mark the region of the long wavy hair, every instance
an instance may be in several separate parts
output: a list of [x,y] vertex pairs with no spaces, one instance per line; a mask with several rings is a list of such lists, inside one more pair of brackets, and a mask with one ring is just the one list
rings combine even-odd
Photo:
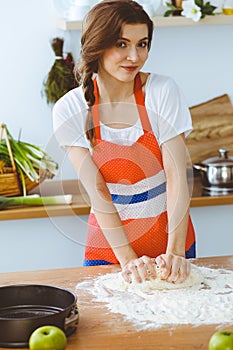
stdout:
[[83,87],[85,99],[89,108],[85,127],[86,135],[92,146],[95,144],[95,135],[91,109],[95,102],[93,79],[93,74],[98,72],[98,68],[99,62],[105,50],[114,46],[119,38],[124,24],[146,24],[148,28],[148,49],[150,49],[153,32],[153,23],[148,14],[144,11],[143,7],[133,0],[103,0],[91,9],[84,20],[82,37],[81,38],[81,47],[80,58],[74,69],[75,76],[78,82]]

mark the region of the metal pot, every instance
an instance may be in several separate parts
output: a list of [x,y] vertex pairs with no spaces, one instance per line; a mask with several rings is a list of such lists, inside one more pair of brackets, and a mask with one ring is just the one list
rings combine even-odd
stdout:
[[45,285],[26,285],[13,285],[0,287],[0,347],[9,348],[15,348],[28,347],[28,343],[31,333],[40,326],[49,325],[53,325],[62,329],[65,333],[68,336],[76,330],[78,323],[78,319],[77,298],[75,294],[66,289]]
[[228,154],[229,150],[225,148],[221,148],[219,151],[219,156],[215,157],[209,158],[198,164],[194,164],[194,168],[200,171],[202,180],[202,185],[205,190],[210,191],[215,191],[220,193],[224,193],[233,192],[233,157],[229,157]]

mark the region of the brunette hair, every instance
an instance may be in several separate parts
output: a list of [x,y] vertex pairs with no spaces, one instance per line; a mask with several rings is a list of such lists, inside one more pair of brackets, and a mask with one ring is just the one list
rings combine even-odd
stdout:
[[81,39],[81,49],[79,62],[76,65],[74,71],[77,81],[81,84],[84,90],[84,96],[89,108],[85,127],[86,131],[86,135],[93,146],[95,139],[94,127],[91,112],[91,108],[95,102],[93,79],[92,81],[93,74],[98,72],[98,67],[99,61],[105,50],[115,45],[120,36],[123,24],[146,24],[148,28],[148,48],[150,48],[153,32],[153,23],[148,14],[144,11],[143,7],[133,0],[103,0],[92,8],[87,15],[84,21],[84,27]]

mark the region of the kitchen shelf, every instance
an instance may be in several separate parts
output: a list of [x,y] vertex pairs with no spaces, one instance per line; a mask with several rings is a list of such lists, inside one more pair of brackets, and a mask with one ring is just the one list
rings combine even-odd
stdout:
[[[197,22],[192,21],[192,20],[182,16],[166,17],[158,16],[153,18],[153,21],[155,25],[155,27],[162,27],[185,26],[189,26],[212,25],[216,25],[233,24],[233,15],[229,15],[217,14],[213,16],[207,16],[203,19]],[[64,19],[59,19],[57,22],[57,26],[59,29],[66,30],[82,30],[82,21],[68,21]]]
[[[44,182],[30,192],[30,194],[39,194],[43,196],[50,196],[63,194],[72,194],[73,198],[73,202],[71,205],[65,204],[61,205],[41,206],[12,207],[0,211],[0,221],[5,220],[31,219],[36,218],[41,218],[63,216],[88,215],[90,211],[90,202],[87,194],[80,182],[76,180],[50,181],[44,181]],[[192,207],[212,206],[221,205],[233,205],[233,194],[218,196],[210,196],[202,193],[201,179],[199,176],[194,178],[194,183],[193,192],[190,205]]]

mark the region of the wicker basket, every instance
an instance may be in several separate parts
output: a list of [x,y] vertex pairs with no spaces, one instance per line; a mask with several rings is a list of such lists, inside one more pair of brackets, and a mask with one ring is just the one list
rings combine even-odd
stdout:
[[[4,136],[6,141],[8,151],[11,162],[12,167],[4,167],[0,168],[0,195],[8,197],[12,196],[16,196],[23,195],[23,189],[21,179],[17,171],[11,147],[8,136],[4,127],[1,124],[0,129],[0,143],[1,145],[3,134],[4,132]],[[27,193],[34,188],[40,184],[46,177],[46,176],[41,176],[39,182],[32,182],[25,174],[25,179],[26,189]],[[51,176],[47,176],[49,177],[51,178]]]

